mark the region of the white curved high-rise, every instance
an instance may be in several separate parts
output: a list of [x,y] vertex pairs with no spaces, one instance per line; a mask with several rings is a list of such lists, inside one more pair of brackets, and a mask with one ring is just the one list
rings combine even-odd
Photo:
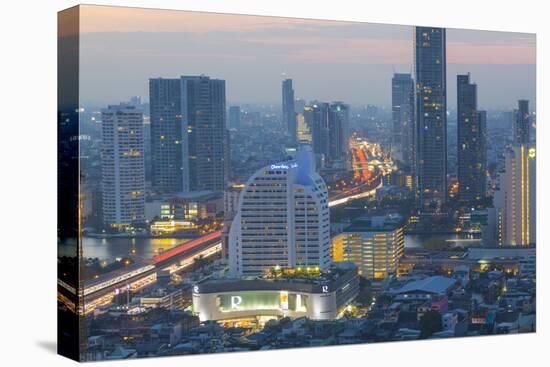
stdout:
[[233,221],[229,236],[229,262],[231,274],[235,276],[262,274],[265,270],[277,266],[283,268],[306,267],[319,267],[321,271],[330,267],[330,226],[327,189],[323,179],[315,172],[312,152],[310,146],[303,146],[299,149],[297,160],[271,164],[257,171],[248,181],[240,196],[238,213]]

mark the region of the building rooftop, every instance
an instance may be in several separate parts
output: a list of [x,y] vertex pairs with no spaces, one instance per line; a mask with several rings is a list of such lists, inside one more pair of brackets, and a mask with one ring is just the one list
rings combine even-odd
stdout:
[[378,216],[367,216],[361,217],[353,221],[350,226],[349,226],[344,229],[344,232],[373,232],[392,231],[397,229],[403,226],[404,219],[401,215],[394,213],[395,214],[390,214]]
[[409,190],[408,188],[404,186],[400,187],[395,185],[386,185],[388,186],[383,186],[376,189],[377,192],[406,192]]
[[455,284],[456,280],[454,279],[441,276],[435,276],[429,277],[408,283],[401,287],[397,289],[392,290],[391,293],[395,294],[416,293],[420,292],[420,293],[443,294],[445,293]]
[[336,284],[342,281],[349,278],[352,273],[356,274],[357,270],[356,266],[349,262],[340,262],[333,264],[327,272],[319,272],[313,269],[310,273],[303,271],[291,274],[288,269],[277,276],[258,278],[231,278],[209,279],[198,284],[201,293],[212,293],[228,291],[276,290],[281,290],[283,289],[292,291],[315,292],[320,291],[322,285]]
[[194,200],[199,201],[204,201],[219,197],[221,197],[221,193],[219,192],[207,190],[201,190],[203,191],[182,192],[171,194],[165,194],[155,195],[150,197],[149,201],[154,201],[177,200],[186,200],[190,201]]

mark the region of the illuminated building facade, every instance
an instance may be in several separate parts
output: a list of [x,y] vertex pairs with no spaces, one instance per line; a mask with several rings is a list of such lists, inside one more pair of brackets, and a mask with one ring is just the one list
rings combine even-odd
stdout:
[[268,269],[277,266],[282,268],[307,267],[319,267],[322,271],[330,266],[330,229],[327,188],[322,178],[315,172],[312,151],[307,145],[299,148],[297,160],[271,164],[259,170],[249,179],[241,193],[239,201],[239,210],[232,223],[229,235],[229,264],[231,274],[236,276],[261,274]]
[[150,226],[150,231],[153,236],[172,234],[180,231],[196,229],[197,227],[195,223],[191,221],[185,220],[176,220],[173,219],[169,220],[163,220],[157,221]]
[[[306,123],[304,111],[296,115],[297,129],[297,138],[299,143],[304,144],[312,144],[312,137],[310,128],[308,124]],[[303,109],[311,109],[311,107],[307,106]]]
[[480,200],[485,197],[486,175],[486,114],[482,111],[477,111],[477,85],[470,82],[470,74],[457,76],[457,133],[458,181],[458,193],[459,199],[463,202],[470,202],[474,200]]
[[396,273],[399,261],[404,252],[404,248],[403,221],[399,218],[395,219],[384,217],[373,217],[358,220],[340,234],[332,239],[332,253],[333,261],[349,261],[355,264],[358,268],[358,274],[368,279],[380,280]]
[[416,160],[415,165],[420,208],[428,212],[438,211],[447,199],[447,137],[446,74],[446,32],[445,28],[415,27],[415,70],[416,92],[416,138]]
[[414,153],[414,83],[411,74],[399,73],[395,73],[392,79],[392,118],[393,122],[392,129],[392,155],[396,158],[400,159],[408,168],[408,173],[412,168]]
[[317,269],[289,269],[268,279],[216,279],[208,280],[193,286],[193,310],[199,317],[201,321],[214,320],[222,321],[237,320],[251,320],[255,321],[261,318],[306,317],[315,320],[333,320],[355,299],[359,291],[359,280],[356,267],[350,263],[341,263],[332,265],[330,273],[321,272]]
[[497,213],[497,222],[498,244],[506,246],[528,246],[536,243],[536,202],[535,198],[536,180],[536,149],[527,145],[517,145],[505,155],[505,172],[501,173],[499,190],[495,192],[494,203]]
[[112,105],[102,111],[102,180],[103,202],[103,219],[106,226],[126,226],[136,222],[143,222],[145,218],[145,173],[144,152],[143,119],[142,111],[131,105],[122,104],[118,105]]
[[223,212],[223,194],[219,192],[207,191],[194,191],[196,192],[183,193],[172,195],[164,195],[156,196],[146,202],[145,205],[146,221],[151,221],[157,219],[165,219],[188,220],[195,221],[210,218],[215,218],[218,214]]

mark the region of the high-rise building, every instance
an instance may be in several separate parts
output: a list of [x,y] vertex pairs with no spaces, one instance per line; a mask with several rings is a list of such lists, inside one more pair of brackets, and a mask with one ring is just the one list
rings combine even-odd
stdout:
[[303,110],[306,105],[306,101],[303,99],[295,99],[294,104],[295,112],[296,114],[300,114],[303,113]]
[[500,177],[500,188],[495,192],[494,205],[497,210],[498,234],[498,244],[506,246],[526,246],[536,243],[536,149],[532,146],[522,144],[515,146],[505,154],[505,170]]
[[187,125],[188,168],[188,174],[189,190],[194,191],[208,190],[217,191],[223,191],[225,187],[227,153],[225,148],[229,145],[225,140],[226,132],[226,113],[225,80],[211,79],[207,76],[181,76],[182,96],[182,116]]
[[515,144],[530,144],[530,123],[529,104],[529,100],[518,100],[518,108],[516,112],[515,118],[514,131],[514,140]]
[[288,134],[291,140],[291,144],[296,144],[297,140],[297,133],[295,113],[294,96],[294,91],[292,83],[292,79],[285,79],[282,83],[282,108],[283,124],[287,129]]
[[345,261],[352,261],[358,268],[358,274],[368,279],[383,279],[391,275],[396,273],[399,261],[404,252],[403,218],[392,218],[381,216],[382,217],[361,218],[355,221],[339,235],[335,236],[332,240],[332,258],[334,262]]
[[339,162],[345,168],[349,150],[349,106],[341,102],[334,102],[329,105],[328,128],[328,148],[327,161],[332,164]]
[[227,187],[224,191],[223,197],[224,203],[224,223],[222,239],[222,260],[227,261],[229,254],[229,236],[231,225],[234,219],[238,212],[239,206],[239,200],[242,188],[241,185],[232,185],[234,186]]
[[188,174],[188,155],[186,142],[187,138],[187,132],[182,121],[182,108],[181,83],[180,79],[171,79],[158,78],[149,80],[150,110],[151,148],[152,189],[160,193],[172,193],[190,190],[187,177],[183,177]]
[[487,111],[482,110],[478,110],[477,114],[478,124],[480,130],[479,141],[479,146],[480,152],[479,161],[481,165],[481,170],[484,174],[480,176],[480,189],[482,193],[482,197],[487,197],[487,143],[488,139],[487,130]]
[[396,73],[392,79],[392,117],[393,121],[392,142],[392,153],[395,157],[400,160],[408,167],[407,172],[411,173],[414,154],[414,82],[410,74]]
[[299,148],[297,160],[271,164],[258,170],[248,181],[241,193],[238,212],[233,221],[229,235],[229,264],[231,274],[235,276],[260,274],[273,267],[289,268],[306,267],[317,267],[322,271],[327,269],[331,264],[330,253],[330,226],[327,188],[322,178],[315,172],[313,155],[308,145]]
[[311,108],[304,106],[304,110],[296,115],[297,127],[297,138],[299,144],[307,144],[312,145],[312,136],[310,128],[305,118],[305,109]]
[[109,227],[124,227],[137,222],[143,222],[145,218],[145,173],[144,150],[143,119],[142,111],[129,104],[122,104],[118,105],[112,105],[102,111],[102,150],[101,154],[102,164],[103,217],[105,225]]
[[214,79],[202,76],[183,76],[177,79],[150,79],[152,178],[152,185],[154,190],[161,193],[171,193],[206,190],[220,191],[224,189],[226,172],[226,136],[225,81]]
[[151,166],[152,166],[151,138],[151,128],[150,119],[144,115],[144,145],[145,167],[145,174],[146,182],[150,182],[152,178]]
[[313,102],[304,108],[304,119],[311,133],[312,148],[317,160],[323,162],[329,154],[329,109],[330,105],[326,103]]
[[485,142],[486,136],[486,117],[485,113],[480,113],[477,109],[477,85],[470,82],[470,74],[457,76],[457,131],[458,183],[458,193],[459,199],[463,202],[470,202],[474,200],[479,200],[485,197],[486,175],[486,146]]
[[229,120],[228,127],[238,129],[240,126],[240,121],[241,111],[239,106],[230,106],[229,109]]
[[415,27],[414,33],[415,51],[416,110],[416,158],[415,164],[419,205],[425,211],[436,211],[446,202],[447,196],[447,138],[446,97],[446,33],[445,28]]
[[223,160],[224,166],[223,179],[224,177],[224,186],[225,188],[228,184],[228,183],[232,176],[230,175],[232,174],[231,169],[231,136],[229,130],[225,130],[224,139],[224,150],[223,154],[224,154]]
[[328,103],[320,102],[314,102],[304,107],[304,120],[309,129],[314,153],[315,153],[319,161],[324,162],[323,165],[332,166],[338,165],[344,167],[347,161],[349,148],[348,144],[349,136],[349,106],[341,102]]

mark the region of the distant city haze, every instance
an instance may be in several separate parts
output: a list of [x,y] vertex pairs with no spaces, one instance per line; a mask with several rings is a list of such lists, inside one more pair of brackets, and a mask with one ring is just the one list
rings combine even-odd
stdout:
[[[354,105],[370,104],[388,106],[391,102],[391,79],[394,72],[413,72],[413,27],[409,26],[254,16],[100,6],[82,6],[81,21],[80,91],[82,105],[102,106],[126,100],[133,95],[140,95],[143,101],[148,101],[148,79],[155,77],[174,77],[203,74],[226,81],[226,96],[228,104],[281,104],[281,80],[292,77],[295,97],[308,100],[341,101]],[[469,30],[447,29],[447,94],[448,108],[456,108],[456,75],[470,72],[472,81],[478,85],[479,107],[486,109],[513,109],[519,99],[528,99],[535,108],[536,43],[534,34]]]

